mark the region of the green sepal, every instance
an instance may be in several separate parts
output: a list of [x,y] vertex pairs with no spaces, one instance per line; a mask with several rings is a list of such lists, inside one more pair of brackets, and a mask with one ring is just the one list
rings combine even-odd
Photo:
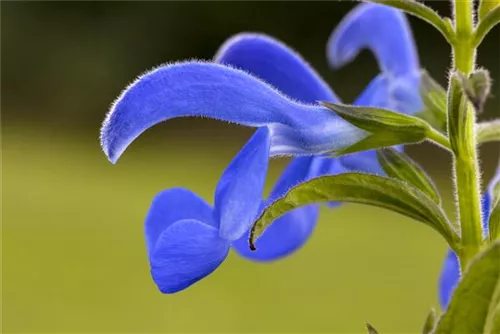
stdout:
[[484,104],[490,93],[491,85],[491,80],[490,75],[488,71],[484,69],[479,69],[472,73],[467,77],[460,75],[461,82],[464,93],[475,108],[476,112],[481,113],[483,109]]
[[432,308],[429,312],[427,316],[422,330],[422,334],[430,334],[434,328],[436,324],[437,320],[437,316],[436,312],[434,308]]
[[439,320],[434,334],[465,333],[500,333],[500,241],[497,241],[471,261],[464,273],[460,282],[456,288],[452,297],[449,307]]
[[395,178],[405,182],[427,194],[432,200],[438,204],[440,204],[441,200],[437,190],[432,180],[423,170],[418,164],[405,154],[394,149],[382,149],[377,152],[378,159],[383,169],[389,177]]
[[500,141],[500,119],[492,121],[479,123],[476,127],[477,139],[477,143],[482,143],[496,141]]
[[320,202],[346,202],[366,204],[388,209],[419,221],[431,227],[440,233],[455,252],[460,253],[459,236],[441,208],[423,192],[401,181],[381,176],[358,173],[345,173],[337,175],[331,175],[315,178],[300,184],[292,188],[283,196],[275,201],[265,209],[251,228],[249,241],[251,249],[255,250],[255,241],[273,221],[287,212],[302,206]]
[[373,149],[388,147],[401,144],[407,144],[418,143],[426,139],[429,131],[430,127],[426,122],[416,117],[410,116],[392,111],[378,108],[368,107],[360,107],[322,102],[323,105],[335,112],[343,119],[357,127],[368,132],[368,136],[353,145],[333,153],[338,156]]
[[491,241],[495,240],[500,237],[500,179],[492,186],[491,201],[491,210],[489,220],[489,236]]
[[461,84],[461,74],[453,73],[451,75],[448,93],[448,119],[447,123],[448,127],[448,135],[452,149],[458,156],[469,156],[468,148],[472,145],[468,142],[472,136],[469,136],[468,126],[473,123],[468,119],[470,116],[468,112],[468,101],[462,91]]
[[419,137],[415,137],[411,141],[412,137],[408,136],[403,139],[400,135],[389,132],[380,132],[378,133],[370,134],[356,143],[341,150],[334,152],[333,157],[338,157],[349,154],[359,152],[375,149],[379,149],[393,146],[397,145],[417,143],[423,141]]
[[450,144],[447,138],[433,128],[423,120],[419,118],[384,109],[371,107],[362,107],[339,104],[335,104],[328,102],[320,102],[326,107],[337,113],[341,118],[361,129],[368,132],[367,136],[356,143],[340,150],[333,152],[334,156],[341,156],[347,154],[363,151],[405,144],[414,144],[422,141],[428,139],[436,143],[445,148],[450,149]]
[[428,124],[418,118],[393,111],[379,108],[369,107],[364,107],[347,105],[330,103],[331,102],[320,102],[326,107],[337,113],[342,118],[359,128],[369,132],[374,133],[386,131],[409,132],[413,135],[425,138],[425,134]]
[[426,70],[422,70],[419,90],[424,107],[424,109],[416,114],[416,116],[424,120],[442,132],[446,132],[447,114],[447,102],[445,89],[430,76]]

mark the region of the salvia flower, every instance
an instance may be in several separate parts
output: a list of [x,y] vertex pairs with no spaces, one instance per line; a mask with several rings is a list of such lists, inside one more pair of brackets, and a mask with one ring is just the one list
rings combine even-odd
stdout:
[[267,164],[270,141],[270,131],[264,127],[259,129],[234,159],[224,172],[216,188],[213,208],[198,196],[186,189],[176,188],[164,191],[157,195],[146,218],[145,227],[146,241],[153,279],[163,293],[169,293],[181,290],[214,271],[226,257],[231,243],[241,237],[249,228],[260,207],[265,174],[267,170]]
[[[215,58],[217,62],[236,67],[263,80],[279,90],[284,94],[301,102],[312,103],[319,101],[328,101],[337,102],[338,98],[323,80],[307,63],[301,56],[276,39],[265,35],[244,33],[233,37],[223,44]],[[316,224],[319,208],[317,204],[305,207],[299,208],[287,214],[274,223],[258,241],[258,247],[256,251],[249,251],[247,237],[243,237],[232,246],[242,255],[255,260],[265,261],[274,260],[292,252],[305,242]],[[337,159],[327,158],[321,156],[297,157],[289,165],[265,204],[272,202],[292,187],[311,178],[328,174],[338,174],[351,169],[368,171],[381,173],[381,169],[373,152],[367,152]],[[392,103],[387,85],[393,81],[386,79],[382,80],[382,75],[376,77],[354,104],[387,107]]]
[[[223,173],[216,190],[213,208],[188,190],[177,188],[162,192],[154,199],[146,219],[146,239],[153,278],[162,292],[170,293],[182,290],[211,273],[225,258],[231,246],[245,257],[262,261],[274,260],[293,252],[305,242],[313,230],[318,217],[318,205],[310,205],[295,210],[279,218],[258,241],[258,250],[250,253],[247,242],[248,229],[260,210],[295,185],[319,175],[336,174],[351,170],[382,173],[374,152],[365,152],[333,159],[321,155],[348,146],[365,137],[367,133],[351,125],[317,102],[322,101],[338,102],[336,95],[315,71],[295,52],[277,40],[261,34],[240,34],[228,40],[220,49],[213,62],[190,61],[164,65],[141,76],[119,96],[105,119],[101,132],[102,148],[113,164],[136,137],[153,125],[176,117],[201,116],[258,128],[256,132]],[[406,18],[398,11],[381,5],[363,4],[356,7],[333,34],[328,44],[327,55],[332,65],[338,67],[350,61],[363,48],[369,48],[377,58],[381,71],[354,103],[359,105],[383,107],[411,114],[421,109],[421,102],[418,96],[419,67],[417,54]],[[287,167],[268,197],[263,200],[262,193],[269,158],[280,155],[296,156]]]
[[[449,250],[446,256],[439,282],[439,300],[443,309],[446,309],[449,303],[454,290],[460,280],[461,272],[460,264],[457,256],[453,251]],[[491,209],[494,185],[500,181],[500,163],[496,170],[496,174],[489,184],[487,190],[482,199],[482,208],[483,236],[488,238],[488,225]]]

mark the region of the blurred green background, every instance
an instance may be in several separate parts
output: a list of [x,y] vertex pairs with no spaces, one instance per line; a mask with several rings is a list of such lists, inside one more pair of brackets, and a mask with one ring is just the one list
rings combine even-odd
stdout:
[[[317,229],[309,243],[294,256],[272,264],[255,264],[232,254],[216,273],[177,295],[161,295],[150,278],[143,237],[143,219],[153,196],[161,189],[184,185],[211,201],[216,182],[225,167],[253,130],[208,120],[183,119],[170,121],[147,132],[129,148],[117,165],[111,165],[100,150],[98,138],[100,123],[113,98],[137,75],[161,63],[189,58],[210,59],[225,38],[242,31],[260,31],[277,37],[302,53],[346,101],[352,101],[378,70],[370,52],[363,52],[354,63],[336,71],[329,69],[324,56],[325,41],[342,16],[355,4],[348,2],[1,2],[2,230],[2,328],[5,333],[53,332],[132,333],[159,332],[265,333],[362,333],[367,320],[383,333],[418,332],[429,308],[437,305],[436,284],[446,246],[430,229],[393,213],[359,205],[346,205],[334,210],[324,209]],[[423,66],[444,85],[450,52],[442,37],[425,24],[411,19]],[[448,155],[427,144],[407,149],[437,180],[450,211],[450,161]],[[478,63],[490,69],[493,78],[499,81],[500,35],[497,27],[481,48]],[[481,150],[485,178],[491,177],[498,154],[498,144],[487,144]],[[497,83],[482,119],[491,119],[499,109],[499,91]],[[268,183],[270,187],[287,161],[273,160]],[[449,14],[448,2],[431,2],[441,14]]]

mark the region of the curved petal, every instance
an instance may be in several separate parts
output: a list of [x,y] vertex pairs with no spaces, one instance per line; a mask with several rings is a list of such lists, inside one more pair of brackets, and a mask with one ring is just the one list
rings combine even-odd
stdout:
[[174,293],[183,290],[213,272],[222,262],[227,256],[229,249],[229,244],[224,240],[219,237],[217,229],[196,220],[180,220],[173,224],[167,229],[161,233],[150,259],[152,277],[161,292],[166,293]]
[[450,250],[447,255],[445,261],[443,270],[440,278],[439,285],[439,299],[442,309],[446,309],[448,305],[454,290],[459,280],[460,276],[460,265],[457,257],[454,252]]
[[233,160],[223,174],[217,186],[215,194],[215,204],[214,206],[215,214],[220,223],[220,236],[225,239],[231,241],[238,239],[247,231],[253,222],[260,208],[267,170],[269,157],[270,139],[270,133],[268,129],[264,127],[257,130],[257,131]]
[[[368,93],[372,95],[370,104],[361,103],[358,105],[368,105],[382,107],[413,115],[424,107],[419,94],[420,76],[418,56],[409,24],[405,16],[401,11],[382,5],[369,3],[359,5],[348,15],[344,19],[331,36],[327,46],[327,56],[331,64],[336,67],[340,67],[353,60],[362,49],[367,48],[373,52],[383,73],[373,81],[378,90],[378,94]],[[386,81],[382,83],[378,81]]]
[[319,101],[328,101],[337,102],[338,98],[325,82],[301,56],[281,42],[267,35],[252,33],[241,33],[227,40],[221,47],[215,57],[215,61],[239,68],[265,81],[293,99],[307,103],[315,103]]
[[249,248],[248,239],[248,232],[238,240],[231,245],[240,255],[246,258],[257,261],[271,261],[279,259],[292,253],[299,249],[307,240],[313,231],[319,214],[319,207],[316,205],[310,205],[292,211],[284,215],[275,221],[257,241],[257,250],[252,252]]
[[392,76],[401,76],[419,69],[418,56],[409,24],[404,14],[400,11],[383,5],[369,3],[359,5],[344,18],[332,35],[327,46],[327,58],[334,67],[340,67],[353,60],[362,49],[367,48],[374,53],[382,71]]
[[216,228],[219,226],[214,219],[212,208],[201,198],[189,190],[181,188],[174,188],[160,192],[153,200],[145,220],[145,228],[146,244],[149,255],[154,248],[161,233],[177,221],[185,219],[195,219]]
[[242,71],[218,64],[195,62],[186,62],[162,66],[140,77],[125,90],[114,103],[103,124],[101,131],[101,143],[104,151],[111,161],[115,162],[130,143],[144,131],[156,124],[176,117],[201,116],[255,127],[268,126],[272,133],[271,154],[304,154],[334,150],[357,141],[365,136],[364,132],[342,120],[326,108],[318,105],[306,105],[294,102],[264,82]]

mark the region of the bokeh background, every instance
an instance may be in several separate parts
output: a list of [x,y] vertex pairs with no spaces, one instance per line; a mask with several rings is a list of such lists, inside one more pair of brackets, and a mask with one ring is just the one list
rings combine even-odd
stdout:
[[[346,205],[334,210],[324,209],[317,229],[309,243],[294,256],[272,264],[252,263],[233,254],[214,274],[177,295],[161,295],[150,278],[143,237],[143,219],[152,198],[158,191],[175,186],[186,186],[211,201],[217,180],[227,164],[251,134],[253,130],[208,120],[192,119],[173,120],[150,129],[132,145],[116,166],[109,163],[99,148],[98,130],[109,105],[124,87],[139,74],[159,64],[189,58],[210,59],[225,38],[242,31],[259,31],[275,36],[302,53],[346,102],[352,101],[379,70],[370,52],[363,52],[355,62],[339,70],[329,69],[325,58],[325,41],[342,16],[355,4],[351,2],[1,2],[2,229],[2,328],[5,333],[47,332],[128,333],[162,332],[261,333],[331,333],[364,332],[364,321],[369,321],[382,333],[418,332],[430,307],[437,307],[437,280],[446,246],[432,230],[391,212],[358,205]],[[422,64],[444,85],[450,58],[448,47],[440,35],[429,26],[411,18]],[[426,144],[408,148],[408,153],[423,164],[442,189],[446,207],[451,213],[450,160],[446,153]],[[498,26],[481,47],[478,63],[488,68],[498,83],[500,36]],[[481,147],[485,178],[491,177],[499,151],[496,143]],[[483,119],[492,119],[499,110],[499,86],[497,82]],[[285,164],[284,160],[273,160],[269,182],[270,187]],[[443,15],[449,15],[449,4],[442,0],[429,3]]]

